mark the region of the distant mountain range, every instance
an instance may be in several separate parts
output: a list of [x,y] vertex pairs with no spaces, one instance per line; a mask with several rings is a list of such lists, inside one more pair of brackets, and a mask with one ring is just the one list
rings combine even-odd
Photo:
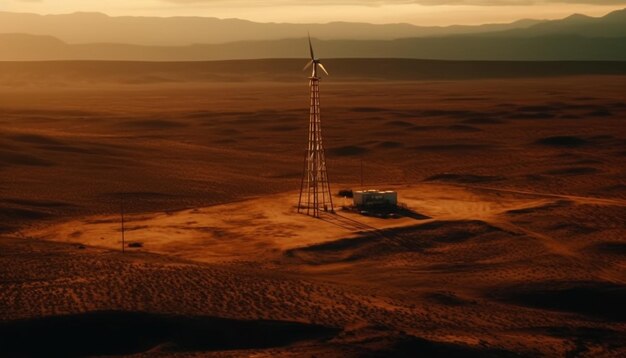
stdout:
[[[336,32],[347,39],[334,38],[314,41],[318,51],[323,58],[408,58],[462,60],[603,60],[626,61],[626,8],[596,19],[581,15],[574,15],[564,19],[544,22],[525,22],[524,28],[501,25],[484,25],[480,27],[467,27],[455,34],[445,33],[454,27],[439,28],[440,34],[391,38],[404,32],[396,29],[409,29],[420,31],[426,29],[409,25],[376,25],[347,23],[318,25],[320,30],[312,30],[316,36],[336,26],[345,30]],[[307,30],[292,32],[290,38],[260,40],[256,38],[240,41],[183,45],[154,45],[128,44],[147,34],[146,29],[160,21],[174,21],[175,26],[161,28],[158,34],[163,34],[163,42],[180,41],[183,32],[180,24],[187,22],[204,24],[213,23],[225,27],[217,34],[208,34],[210,40],[228,36],[252,37],[257,36],[279,36],[279,31],[264,33],[248,33],[244,28],[229,30],[234,23],[282,28],[306,25],[272,24],[258,24],[240,20],[223,20],[202,18],[116,18],[91,14],[55,15],[50,18],[56,20],[56,16],[66,16],[72,19],[82,19],[85,30],[77,30],[73,36],[83,36],[84,40],[93,36],[124,36],[127,41],[109,42],[75,43],[60,35],[79,22],[71,21],[48,36],[20,33],[2,33],[7,26],[1,16],[12,16],[16,14],[0,13],[0,60],[127,60],[150,61],[189,61],[266,58],[303,58],[308,54],[307,43],[301,33]],[[90,17],[114,24],[117,20],[127,23],[131,22],[139,27],[135,30],[122,26],[116,29],[114,25],[108,33],[92,32],[93,28],[100,28],[87,22]],[[378,26],[382,33],[367,34],[378,39],[352,38],[348,35],[359,27]],[[483,31],[490,26],[501,26],[495,31]],[[49,17],[36,15],[27,15],[41,20]],[[189,34],[201,38],[203,32]],[[144,21],[151,26],[137,25],[133,20],[140,24]]]
[[589,37],[622,37],[626,36],[626,9],[612,12],[602,17],[591,17],[579,14],[575,14],[560,20],[547,21],[531,25],[526,28],[518,28],[510,29],[490,34],[490,35],[509,36],[535,36],[558,35],[575,35]]
[[20,13],[0,12],[0,33],[19,33],[52,36],[71,44],[100,43],[119,43],[156,46],[181,46],[197,44],[214,44],[238,41],[263,41],[305,37],[308,32],[323,40],[387,40],[410,37],[440,36],[454,34],[464,34],[481,33],[529,27],[544,22],[539,20],[522,20],[507,24],[490,24],[473,26],[422,27],[409,24],[385,24],[381,25],[364,23],[336,22],[320,24],[260,23],[238,19],[224,19],[201,17],[112,17],[99,13],[76,13],[64,15],[43,15]]

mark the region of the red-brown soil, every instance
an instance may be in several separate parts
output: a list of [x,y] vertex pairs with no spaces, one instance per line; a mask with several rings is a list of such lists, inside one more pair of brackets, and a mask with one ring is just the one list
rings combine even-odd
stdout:
[[[624,162],[626,154],[626,77],[605,76],[427,81],[333,81],[332,76],[322,81],[323,126],[332,190],[359,187],[362,162],[366,187],[397,189],[401,200],[419,216],[394,219],[367,217],[344,211],[314,219],[295,213],[306,135],[308,95],[307,82],[244,81],[225,83],[210,79],[189,83],[158,80],[91,82],[67,70],[32,87],[24,74],[0,77],[0,308],[0,355],[172,355],[361,356],[365,355],[486,356],[540,355],[624,356],[626,327],[621,307],[626,299],[626,188]],[[127,240],[143,245],[120,252],[119,215],[121,196],[127,211]]]

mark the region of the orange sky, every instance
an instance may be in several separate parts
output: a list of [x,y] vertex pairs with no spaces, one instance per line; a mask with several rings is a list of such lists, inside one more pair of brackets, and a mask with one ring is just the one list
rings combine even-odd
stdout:
[[626,0],[376,0],[345,0],[341,1],[315,0],[304,1],[296,0],[267,0],[263,2],[236,0],[58,0],[1,0],[0,11],[32,12],[41,14],[56,13],[67,13],[79,11],[95,11],[115,15],[174,16],[209,16],[223,18],[240,18],[263,22],[310,22],[353,21],[376,23],[386,23],[405,22],[421,25],[476,24],[498,22],[508,22],[523,18],[547,19],[564,17],[574,13],[582,13],[598,17],[613,10],[626,7]]

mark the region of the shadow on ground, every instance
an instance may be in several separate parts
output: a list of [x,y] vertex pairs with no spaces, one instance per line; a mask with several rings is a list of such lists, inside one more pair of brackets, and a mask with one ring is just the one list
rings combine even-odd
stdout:
[[622,307],[626,299],[626,286],[607,282],[555,282],[551,281],[532,284],[525,284],[507,287],[497,290],[496,297],[504,301],[525,306],[565,312],[575,313],[606,321],[621,322],[626,321],[626,315]]
[[102,311],[82,314],[46,317],[33,319],[4,322],[0,322],[0,356],[23,356],[78,357],[100,355],[126,355],[144,352],[157,348],[161,350],[173,352],[211,351],[278,347],[285,346],[301,341],[330,339],[338,333],[338,329],[309,324],[280,321],[249,321],[211,317],[163,315],[137,312],[109,311]]

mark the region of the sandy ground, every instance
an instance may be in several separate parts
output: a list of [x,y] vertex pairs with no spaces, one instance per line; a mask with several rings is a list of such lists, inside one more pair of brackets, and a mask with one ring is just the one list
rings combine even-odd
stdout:
[[[61,355],[135,354],[140,355],[295,355],[356,356],[375,354],[458,356],[548,355],[617,356],[625,354],[626,327],[621,307],[626,297],[625,271],[626,194],[623,170],[626,105],[623,77],[570,77],[547,79],[335,83],[325,80],[323,110],[329,171],[334,190],[358,186],[363,161],[365,186],[397,189],[403,202],[420,216],[385,220],[342,211],[315,219],[295,213],[306,121],[306,85],[287,83],[123,84],[84,88],[64,79],[49,87],[0,86],[0,228],[0,333],[5,339],[0,348],[14,354],[43,354],[36,346]],[[127,242],[142,242],[143,246],[120,252],[119,198],[123,197],[127,211]],[[27,344],[24,331],[41,345]]]
[[[542,193],[519,192],[462,185],[423,184],[418,186],[386,187],[399,193],[403,204],[412,210],[416,217],[381,218],[366,216],[338,207],[336,213],[324,213],[319,219],[298,213],[297,208],[298,192],[291,192],[226,204],[174,212],[133,214],[124,216],[125,244],[138,243],[142,246],[128,249],[170,255],[196,261],[216,263],[228,263],[234,261],[271,261],[279,259],[285,251],[332,242],[350,236],[380,233],[431,222],[449,222],[480,221],[506,229],[517,234],[525,234],[538,240],[549,250],[564,255],[574,255],[569,247],[550,237],[516,225],[507,213],[530,212],[564,204],[626,207],[626,201],[587,197],[575,197],[564,195],[546,195]],[[121,250],[121,214],[88,217],[18,232],[24,237],[56,241]],[[351,205],[351,198],[335,197],[337,205]]]

